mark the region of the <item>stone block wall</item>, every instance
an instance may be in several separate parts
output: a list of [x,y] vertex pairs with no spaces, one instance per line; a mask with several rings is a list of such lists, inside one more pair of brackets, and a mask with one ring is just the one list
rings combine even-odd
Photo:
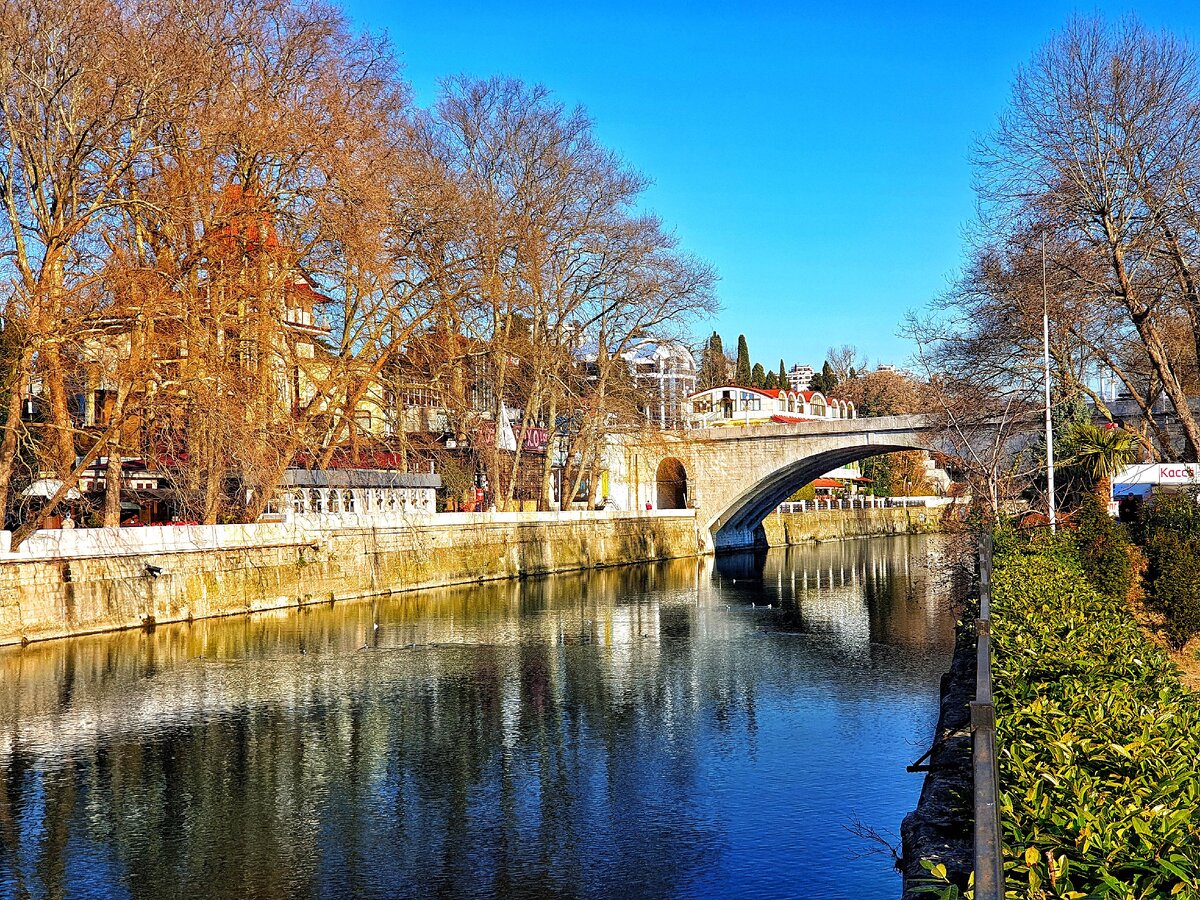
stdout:
[[762,522],[769,546],[783,546],[818,541],[842,540],[877,535],[929,533],[942,530],[942,509],[914,507],[910,508],[827,509],[786,514],[772,513]]
[[301,522],[267,525],[85,530],[42,533],[17,553],[0,552],[0,644],[286,607],[428,587],[696,555],[706,547],[692,511],[617,514],[601,512],[435,516],[407,522]]

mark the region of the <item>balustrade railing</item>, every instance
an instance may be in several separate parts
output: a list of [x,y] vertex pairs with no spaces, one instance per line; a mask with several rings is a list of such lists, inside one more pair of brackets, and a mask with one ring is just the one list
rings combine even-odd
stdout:
[[788,501],[780,504],[775,511],[780,514],[788,514],[843,509],[910,508],[927,508],[944,506],[954,502],[953,498],[937,497],[890,497],[856,496],[847,498],[833,498],[819,497],[812,500]]

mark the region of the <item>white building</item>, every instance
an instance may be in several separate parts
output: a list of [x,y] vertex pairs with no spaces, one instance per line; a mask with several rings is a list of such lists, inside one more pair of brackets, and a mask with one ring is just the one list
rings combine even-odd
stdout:
[[646,340],[623,355],[635,380],[645,397],[644,413],[647,422],[664,429],[680,428],[685,425],[689,414],[688,402],[690,395],[696,390],[698,374],[694,357],[688,349],[678,342],[666,340]]
[[793,391],[803,391],[808,390],[810,386],[815,373],[811,366],[798,364],[794,364],[787,372],[788,387]]
[[714,427],[734,425],[758,425],[770,423],[786,423],[819,420],[857,418],[853,403],[827,397],[818,391],[800,391],[752,388],[731,385],[718,387],[695,393],[689,397],[690,404],[689,427]]

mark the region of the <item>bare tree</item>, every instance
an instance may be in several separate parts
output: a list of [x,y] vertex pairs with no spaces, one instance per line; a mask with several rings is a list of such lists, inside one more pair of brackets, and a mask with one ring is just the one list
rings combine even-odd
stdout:
[[[1197,311],[1193,257],[1196,188],[1200,157],[1200,123],[1194,114],[1197,99],[1196,60],[1190,47],[1168,34],[1152,35],[1132,19],[1111,27],[1096,19],[1079,19],[1052,40],[1016,78],[1011,105],[993,136],[979,150],[980,189],[994,229],[1046,235],[1050,244],[1083,256],[1086,265],[1074,266],[1069,258],[1056,261],[1077,277],[1079,293],[1105,305],[1115,305],[1138,338],[1156,382],[1174,407],[1190,459],[1200,453],[1200,427],[1188,404],[1187,377],[1196,365]],[[1181,321],[1189,325],[1194,340],[1182,359],[1172,337]]]

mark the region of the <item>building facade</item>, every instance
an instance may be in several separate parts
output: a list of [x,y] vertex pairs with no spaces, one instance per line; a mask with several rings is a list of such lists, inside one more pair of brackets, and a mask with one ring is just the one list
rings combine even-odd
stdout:
[[811,366],[806,365],[796,364],[791,367],[787,372],[788,388],[793,391],[803,391],[808,390],[815,373]]
[[680,343],[673,341],[656,341],[648,340],[623,355],[643,396],[643,412],[647,423],[663,429],[674,429],[686,426],[689,416],[689,399],[697,388],[698,371],[693,354]]
[[713,427],[798,422],[819,420],[857,418],[853,403],[827,397],[820,392],[753,388],[734,385],[728,385],[697,392],[688,398],[690,405],[688,427]]

